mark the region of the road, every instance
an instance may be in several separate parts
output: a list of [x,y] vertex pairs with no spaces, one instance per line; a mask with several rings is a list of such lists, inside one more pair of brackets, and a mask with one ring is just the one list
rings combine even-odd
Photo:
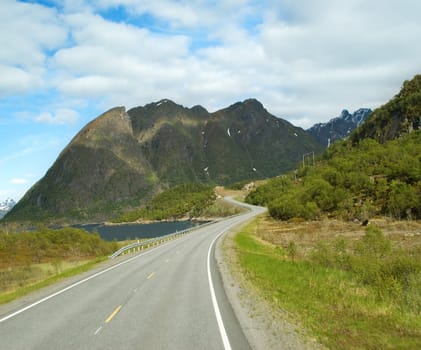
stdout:
[[244,222],[263,211],[262,207],[250,207],[251,211],[239,216],[227,219],[197,230],[187,235],[130,258],[119,258],[118,263],[29,304],[3,314],[0,307],[0,348],[9,350],[16,349],[64,350],[69,349],[214,349],[251,349],[226,297],[214,257],[214,242],[231,228]]

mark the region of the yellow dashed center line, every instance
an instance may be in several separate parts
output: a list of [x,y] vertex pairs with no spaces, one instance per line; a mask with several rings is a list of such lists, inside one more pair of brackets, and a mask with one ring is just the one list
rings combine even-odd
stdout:
[[122,305],[121,305],[117,307],[110,315],[105,321],[105,323],[108,323],[115,317],[122,307]]
[[152,278],[155,274],[155,272],[152,272],[147,278],[148,280]]

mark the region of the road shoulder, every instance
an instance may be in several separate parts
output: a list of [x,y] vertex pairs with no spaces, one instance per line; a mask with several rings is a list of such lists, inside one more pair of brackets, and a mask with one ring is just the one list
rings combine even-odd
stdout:
[[220,271],[227,296],[231,304],[243,330],[252,348],[257,350],[262,349],[268,350],[273,349],[301,349],[306,350],[323,348],[314,340],[309,338],[299,326],[292,323],[287,319],[292,319],[283,309],[275,310],[259,293],[253,285],[245,279],[240,269],[238,262],[233,238],[240,228],[228,232],[225,236],[218,240],[215,251],[215,257]]

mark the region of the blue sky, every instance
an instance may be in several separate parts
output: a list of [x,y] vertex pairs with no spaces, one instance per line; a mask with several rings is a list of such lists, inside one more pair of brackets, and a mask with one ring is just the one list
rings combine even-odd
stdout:
[[343,108],[353,111],[361,107],[377,108],[399,91],[402,82],[421,72],[421,47],[418,42],[421,35],[421,2],[409,0],[350,0],[346,1],[310,0],[55,0],[31,1],[1,0],[0,5],[0,112],[0,202],[9,196],[17,200],[46,173],[61,151],[85,124],[110,108],[116,106],[132,107],[167,98],[189,107],[199,103],[211,112],[250,97],[258,98],[271,113],[304,128],[339,115]]

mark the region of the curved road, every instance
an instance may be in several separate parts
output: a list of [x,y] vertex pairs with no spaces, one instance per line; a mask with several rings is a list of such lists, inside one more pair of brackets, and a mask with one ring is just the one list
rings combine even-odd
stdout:
[[120,262],[41,299],[5,314],[0,310],[0,348],[9,350],[16,349],[64,350],[69,349],[203,349],[251,349],[225,295],[219,273],[216,267],[213,250],[215,241],[229,229],[246,221],[265,210],[261,208],[248,206],[251,212],[224,220],[197,230],[181,238],[169,242],[128,259],[120,258]]

